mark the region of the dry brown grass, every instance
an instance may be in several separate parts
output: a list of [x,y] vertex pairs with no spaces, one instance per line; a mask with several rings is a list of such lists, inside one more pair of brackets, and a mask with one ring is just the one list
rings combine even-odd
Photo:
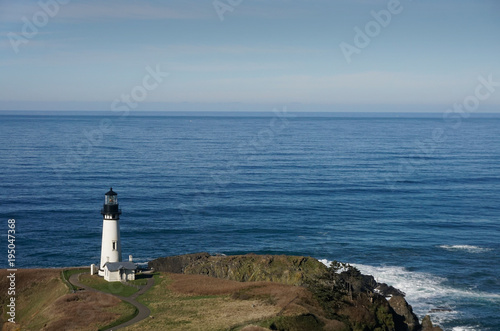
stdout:
[[[323,312],[307,290],[301,287],[268,282],[240,282],[199,275],[161,274],[154,287],[143,296],[143,301],[152,311],[152,317],[124,330],[221,330],[237,326],[246,331],[262,331],[267,329],[258,326],[259,321],[272,319],[278,316],[294,316],[306,313],[312,313],[321,318]],[[84,291],[70,294],[60,278],[61,269],[42,269],[40,270],[20,270],[16,273],[18,293],[18,313],[17,320],[23,330],[95,330],[114,321],[129,308],[111,295]],[[1,270],[0,275],[0,291],[6,292],[8,285],[6,278],[6,270]],[[15,330],[14,325],[6,322],[3,331]]]
[[[306,288],[269,282],[240,282],[199,275],[173,274],[163,274],[163,278],[145,297],[144,301],[152,311],[152,317],[136,325],[142,330],[226,330],[237,325],[247,331],[260,331],[268,329],[257,326],[258,322],[280,316],[293,316],[312,312],[321,315],[322,311]],[[132,330],[135,328],[131,327],[125,330]]]
[[54,318],[40,330],[95,330],[99,327],[109,324],[121,316],[115,311],[122,305],[122,301],[110,295],[93,292],[81,292],[64,295],[50,305],[47,312]]
[[230,295],[234,299],[246,300],[251,299],[260,299],[281,309],[288,310],[297,305],[293,302],[304,302],[304,299],[312,300],[310,293],[305,289],[301,287],[268,282],[240,282],[198,275],[168,274],[168,277],[174,281],[169,288],[176,293],[191,295]]
[[[58,282],[63,285],[61,280],[59,276],[61,271],[60,269],[19,269],[15,272],[16,276],[16,289],[18,293],[21,292],[30,291],[30,289],[39,284],[43,284],[46,285],[50,282],[54,280]],[[6,269],[0,269],[0,293],[7,293],[7,289],[9,288],[9,283],[7,278],[6,278],[9,273]],[[2,300],[8,299],[2,296]]]
[[[60,269],[19,269],[16,273],[16,320],[17,324],[21,325],[23,330],[28,328],[29,325],[35,321],[39,321],[43,323],[47,320],[47,316],[45,316],[45,312],[48,305],[59,297],[67,293],[67,289],[60,278]],[[7,270],[0,270],[0,293],[6,293],[9,286],[8,280],[6,277],[8,274]],[[3,321],[8,327],[12,327],[12,323],[6,322],[5,315],[2,314]],[[5,312],[4,301],[1,306]],[[8,298],[2,295],[2,301]]]
[[[4,323],[2,330],[14,330],[18,329],[27,330],[95,330],[99,327],[106,325],[120,317],[123,311],[133,310],[114,297],[109,295],[91,292],[85,292],[69,293],[67,288],[60,278],[61,269],[19,269],[16,273],[16,325],[8,322]],[[7,293],[8,284],[7,279],[7,270],[0,270],[0,293]],[[8,299],[2,296],[2,300]],[[4,309],[5,305],[1,303]]]
[[[257,300],[261,304],[270,305],[280,310],[274,316],[296,316],[301,314],[312,313],[325,323],[324,330],[341,330],[345,329],[345,325],[341,322],[327,319],[323,310],[310,292],[302,287],[269,282],[238,282],[224,279],[220,279],[199,275],[167,274],[173,283],[168,287],[175,293],[191,295],[230,295],[231,299],[242,300]],[[259,331],[267,329],[254,325],[248,325],[241,330],[244,331]],[[263,319],[269,315],[266,315],[256,319]],[[237,323],[227,324],[234,325]]]
[[269,329],[258,326],[253,325],[249,325],[241,329],[240,331],[268,331]]
[[[124,329],[128,330],[201,330],[205,331],[226,329],[232,325],[276,315],[279,311],[278,307],[264,303],[257,299],[251,300],[241,300],[231,299],[229,292],[244,288],[236,282],[227,283],[226,281],[201,276],[181,275],[169,275],[161,275],[159,281],[145,296],[143,300],[152,311],[151,317],[134,326]],[[219,282],[223,282],[226,286],[220,286]]]
[[239,282],[223,279],[216,278],[200,275],[172,274],[167,274],[168,276],[173,282],[170,287],[171,290],[178,293],[194,295],[225,295],[233,293],[240,290],[261,286],[269,283],[261,282]]

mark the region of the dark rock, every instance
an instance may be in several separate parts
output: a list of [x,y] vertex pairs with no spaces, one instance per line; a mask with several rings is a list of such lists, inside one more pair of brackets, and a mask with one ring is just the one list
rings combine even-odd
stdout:
[[405,293],[397,289],[392,286],[388,286],[387,284],[383,283],[378,283],[375,289],[378,294],[385,296],[383,297],[400,296],[404,297],[405,295]]
[[422,323],[422,330],[431,329],[433,328],[433,324],[432,323],[429,315],[427,315],[423,318]]
[[431,319],[429,315],[427,315],[423,318],[422,323],[422,327],[421,331],[444,331],[439,327],[434,327],[432,323]]
[[308,313],[297,316],[285,316],[280,318],[270,325],[270,330],[283,331],[301,331],[305,330],[312,331],[319,331],[324,330],[323,327],[325,323],[313,314]]
[[406,301],[403,296],[393,296],[389,301],[389,303],[394,312],[402,318],[404,322],[408,327],[408,331],[416,331],[420,330],[420,325],[419,321],[417,317],[413,312],[412,308]]
[[452,309],[444,307],[436,307],[438,308],[434,308],[429,311],[429,313],[444,312],[452,312]]
[[374,288],[378,285],[373,276],[369,275],[362,275],[362,278],[363,290],[368,290],[373,292]]

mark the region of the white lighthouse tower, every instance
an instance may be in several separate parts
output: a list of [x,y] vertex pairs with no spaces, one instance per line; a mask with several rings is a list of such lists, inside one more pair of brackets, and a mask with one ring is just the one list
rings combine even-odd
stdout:
[[103,218],[103,220],[101,254],[99,269],[99,276],[105,276],[105,272],[104,267],[106,263],[122,262],[122,258],[120,236],[119,218],[121,211],[118,207],[117,194],[110,187],[110,191],[105,194],[105,202],[101,211]]

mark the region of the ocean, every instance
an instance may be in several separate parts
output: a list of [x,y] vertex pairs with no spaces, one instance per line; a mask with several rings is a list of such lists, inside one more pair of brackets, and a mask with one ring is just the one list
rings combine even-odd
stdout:
[[[133,254],[135,261],[144,263],[157,257],[198,252],[229,254],[288,254],[312,256],[326,263],[335,260],[351,263],[365,273],[402,290],[420,318],[427,314],[445,330],[500,330],[500,117],[491,115],[453,118],[424,114],[295,114],[281,110],[264,114],[192,113],[188,116],[167,113],[124,115],[116,113],[0,115],[0,212],[2,241],[7,246],[7,220],[16,219],[16,268],[79,266],[99,262],[102,219],[100,213],[106,192],[112,187],[117,193],[122,213],[120,221],[123,257]],[[8,268],[6,246],[0,255],[2,268]]]

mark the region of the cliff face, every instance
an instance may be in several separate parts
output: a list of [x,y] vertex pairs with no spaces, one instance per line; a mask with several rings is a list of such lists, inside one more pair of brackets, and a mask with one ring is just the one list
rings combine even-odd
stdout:
[[206,253],[193,254],[160,258],[149,262],[149,266],[159,271],[175,273],[194,274],[206,275],[213,277],[241,281],[268,281],[291,285],[302,285],[307,278],[319,276],[327,269],[322,263],[315,259],[309,257],[291,256],[256,255],[252,254],[236,256],[212,256]]
[[[411,331],[430,330],[437,331],[441,329],[432,326],[430,320],[422,325],[404,298],[404,293],[392,287],[377,283],[372,276],[362,275],[357,269],[345,264],[335,262],[331,267],[327,267],[316,259],[308,257],[296,256],[257,255],[253,254],[234,256],[212,256],[207,253],[193,254],[160,258],[149,262],[149,267],[162,272],[204,275],[219,278],[245,282],[267,281],[289,285],[303,286],[312,293],[318,304],[322,307],[322,311],[309,311],[309,318],[316,318],[322,322],[317,325],[337,325],[333,328],[326,327],[317,329],[334,330],[344,330]],[[292,326],[280,330],[296,330]],[[389,300],[385,299],[389,296],[393,297]]]

